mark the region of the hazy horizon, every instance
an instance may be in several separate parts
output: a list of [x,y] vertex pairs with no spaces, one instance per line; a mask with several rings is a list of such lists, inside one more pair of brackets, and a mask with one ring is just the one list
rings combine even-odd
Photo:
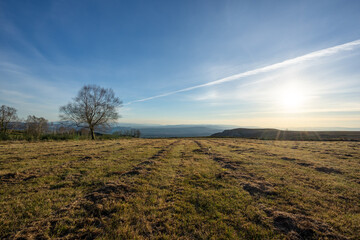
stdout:
[[16,108],[20,117],[25,118],[28,114],[44,117],[50,121],[58,121],[59,107],[69,103],[84,84],[95,84],[107,88],[112,88],[125,104],[119,111],[122,116],[118,123],[177,125],[182,124],[202,124],[248,126],[285,129],[338,128],[360,129],[360,27],[360,1],[304,1],[298,2],[280,1],[275,4],[265,1],[183,1],[179,2],[159,1],[93,1],[89,2],[57,1],[0,1],[0,104]]

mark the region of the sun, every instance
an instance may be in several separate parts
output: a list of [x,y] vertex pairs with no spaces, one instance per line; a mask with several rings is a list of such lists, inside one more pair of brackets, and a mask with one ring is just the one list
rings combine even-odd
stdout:
[[292,90],[290,91],[284,92],[281,97],[281,102],[284,107],[289,108],[296,108],[300,107],[302,102],[303,102],[303,97],[301,93],[297,91]]
[[284,86],[278,93],[278,101],[282,109],[288,112],[295,112],[300,110],[305,100],[305,96],[303,91],[299,86],[291,85],[287,85],[289,86]]

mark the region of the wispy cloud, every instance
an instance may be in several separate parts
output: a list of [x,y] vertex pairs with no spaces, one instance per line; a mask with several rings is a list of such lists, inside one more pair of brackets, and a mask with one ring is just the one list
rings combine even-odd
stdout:
[[[360,46],[360,39],[354,41],[332,47],[316,51],[294,58],[282,61],[278,63],[255,69],[237,74],[206,83],[186,88],[165,93],[146,98],[141,99],[128,102],[123,105],[128,105],[133,103],[142,102],[148,101],[154,99],[164,97],[178,93],[190,91],[196,89],[220,84],[237,80],[243,78],[280,69],[293,65],[316,59],[333,55],[340,52],[346,51],[350,51]],[[263,82],[262,80],[257,82]]]
[[[1,19],[0,26],[1,32],[10,37],[11,40],[28,50],[33,56],[34,57],[38,58],[39,60],[48,61],[42,53],[33,44],[26,40],[25,36],[23,34],[12,22],[7,19],[3,17]],[[1,49],[2,51],[3,53],[3,49]]]

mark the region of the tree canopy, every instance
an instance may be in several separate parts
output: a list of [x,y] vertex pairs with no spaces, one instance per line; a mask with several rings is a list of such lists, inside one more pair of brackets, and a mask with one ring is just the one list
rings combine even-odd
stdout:
[[116,121],[120,116],[117,111],[117,108],[122,106],[122,101],[117,97],[112,89],[106,89],[96,85],[84,85],[73,100],[73,102],[67,104],[67,105],[60,107],[60,116],[61,120],[66,121],[70,121],[74,123],[80,127],[86,127],[90,129],[92,139],[95,139],[95,129],[99,127],[109,126],[109,123]]
[[18,120],[17,114],[17,110],[15,108],[9,107],[5,105],[2,105],[0,108],[0,133],[6,134],[7,131],[9,126],[8,127],[9,123],[14,122]]

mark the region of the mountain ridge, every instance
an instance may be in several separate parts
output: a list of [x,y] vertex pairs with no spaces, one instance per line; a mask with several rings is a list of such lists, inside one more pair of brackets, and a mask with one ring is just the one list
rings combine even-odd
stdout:
[[300,131],[286,130],[282,130],[271,128],[254,129],[244,128],[234,128],[236,129],[225,130],[221,132],[217,133],[211,135],[211,137],[225,137],[244,138],[248,138],[270,140],[347,140],[360,141],[360,131]]

